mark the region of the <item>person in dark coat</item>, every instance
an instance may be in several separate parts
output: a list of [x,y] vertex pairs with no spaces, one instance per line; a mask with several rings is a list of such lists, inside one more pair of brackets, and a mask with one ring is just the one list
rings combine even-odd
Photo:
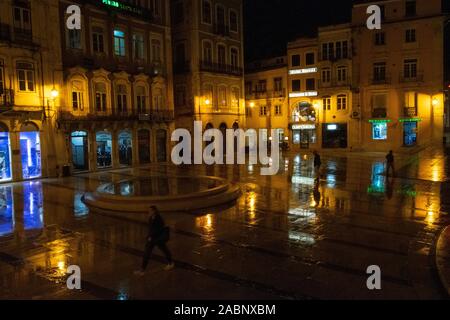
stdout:
[[172,270],[174,266],[171,253],[167,246],[167,242],[169,241],[170,229],[164,225],[165,223],[158,210],[155,206],[151,206],[149,211],[148,233],[145,251],[142,263],[142,267],[140,271],[136,272],[137,275],[144,275],[150,258],[152,254],[154,247],[158,247],[164,254],[166,258],[168,263],[164,270]]
[[315,149],[313,152],[314,158],[314,167],[316,176],[316,180],[320,180],[320,169],[322,164],[320,155],[318,153]]
[[389,177],[389,173],[391,170],[392,168],[392,174],[393,178],[395,175],[394,162],[394,157],[392,149],[386,156],[386,160],[387,166],[386,173],[387,177]]

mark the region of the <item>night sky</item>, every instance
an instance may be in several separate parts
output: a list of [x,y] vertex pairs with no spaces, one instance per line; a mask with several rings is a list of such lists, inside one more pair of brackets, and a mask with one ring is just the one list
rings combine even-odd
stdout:
[[261,58],[285,54],[287,42],[301,36],[314,36],[318,26],[325,25],[349,22],[351,17],[352,0],[337,0],[333,1],[327,0],[244,0],[245,36],[245,46],[246,60],[250,61]]

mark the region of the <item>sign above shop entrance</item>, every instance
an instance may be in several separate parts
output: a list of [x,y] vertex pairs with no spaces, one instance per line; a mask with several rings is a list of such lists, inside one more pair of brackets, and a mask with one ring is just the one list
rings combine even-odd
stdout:
[[292,125],[292,130],[308,130],[315,129],[316,127],[316,125],[312,124],[300,124],[296,125]]

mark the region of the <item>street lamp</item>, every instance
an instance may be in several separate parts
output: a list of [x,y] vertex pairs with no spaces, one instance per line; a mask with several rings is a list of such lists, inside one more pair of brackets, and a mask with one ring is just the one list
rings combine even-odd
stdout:
[[432,104],[433,106],[437,106],[439,104],[439,100],[437,98],[433,98],[432,100]]
[[51,95],[53,102],[59,95],[58,89],[57,91],[54,87],[51,91]]

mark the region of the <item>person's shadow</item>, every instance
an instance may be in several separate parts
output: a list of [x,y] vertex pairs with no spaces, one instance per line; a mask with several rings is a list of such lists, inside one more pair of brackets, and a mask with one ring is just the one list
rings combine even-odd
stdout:
[[319,190],[319,181],[316,181],[315,186],[314,184],[313,196],[315,203],[315,207],[318,207],[320,203],[321,199],[321,194]]
[[393,195],[394,187],[393,189],[394,183],[394,179],[387,176],[386,185],[386,195],[388,199],[392,199]]

